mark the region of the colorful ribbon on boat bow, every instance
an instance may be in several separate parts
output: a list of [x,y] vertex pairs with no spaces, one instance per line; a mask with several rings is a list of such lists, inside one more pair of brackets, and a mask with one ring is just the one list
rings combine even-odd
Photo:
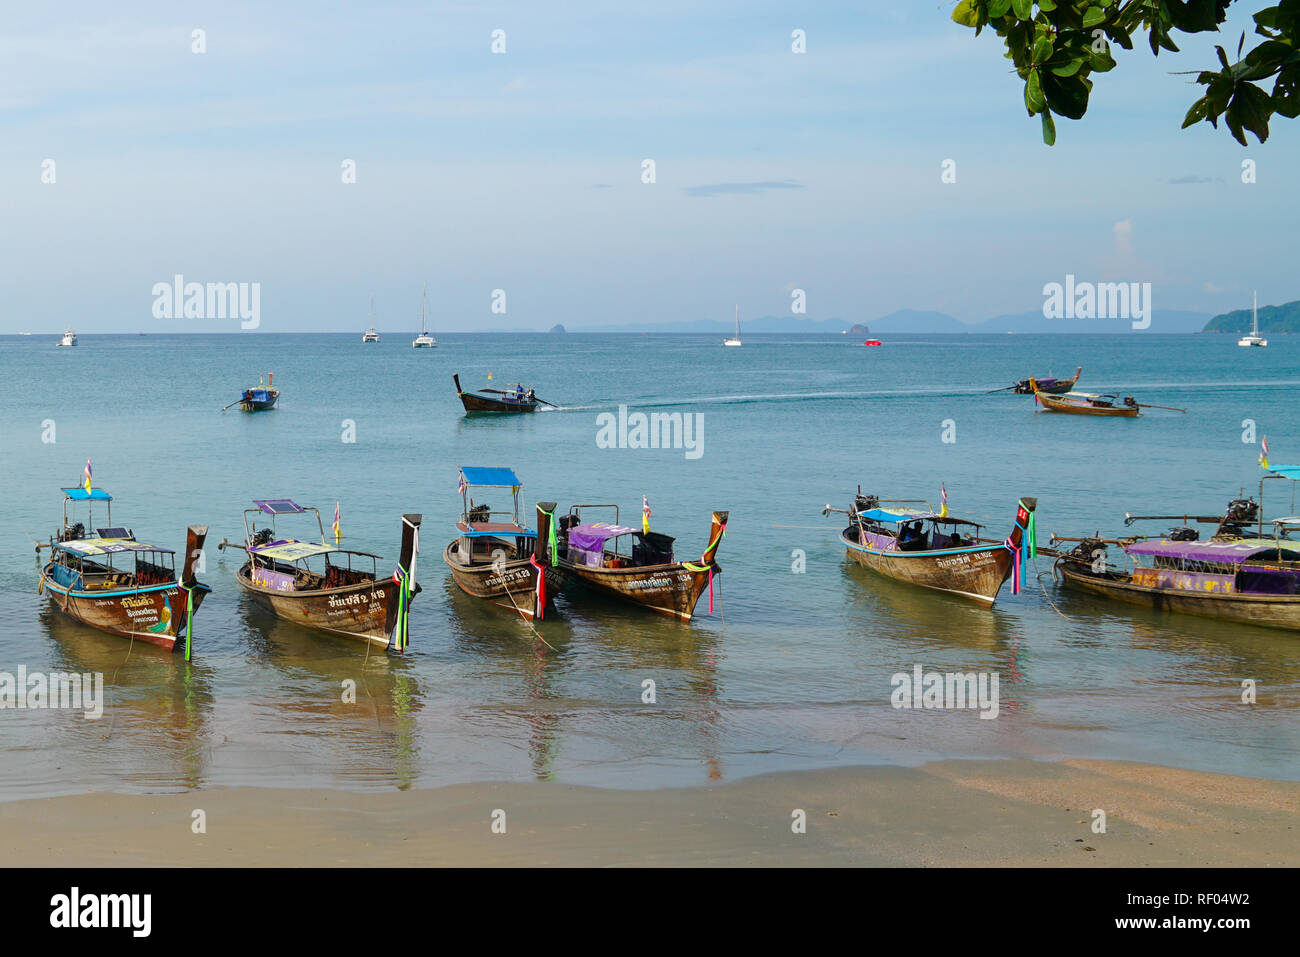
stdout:
[[545,568],[537,562],[535,556],[529,554],[529,564],[536,570],[537,578],[535,593],[536,603],[535,617],[539,620],[544,619],[544,609],[546,601],[545,580]]
[[408,573],[399,565],[393,573],[392,579],[398,590],[398,613],[391,637],[394,649],[403,653],[409,645],[409,610],[412,591]]
[[191,649],[194,617],[193,586],[187,586],[181,581],[178,586],[186,593],[186,624],[185,657],[186,662],[191,661]]
[[[683,569],[693,572],[708,572],[709,607],[709,613],[712,614],[714,610],[713,601],[713,582],[714,572],[713,563],[697,565],[687,562],[682,562]],[[726,533],[725,524],[720,530],[718,535],[706,549],[704,554],[708,555],[716,550]],[[700,562],[705,562],[703,555]]]
[[1022,532],[1019,546],[1014,541],[1014,533],[1005,540],[1004,545],[1012,554],[1012,595],[1020,593],[1023,570],[1029,559],[1036,558],[1036,525],[1035,512],[1025,507],[1022,500],[1019,504],[1016,527]]

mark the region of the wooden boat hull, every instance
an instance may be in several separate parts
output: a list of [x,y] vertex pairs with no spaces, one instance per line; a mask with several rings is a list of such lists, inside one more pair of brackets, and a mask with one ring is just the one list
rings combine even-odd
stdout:
[[458,394],[466,413],[535,413],[541,402],[528,400],[512,401],[478,393],[466,392],[461,388],[458,374],[454,374],[453,378]]
[[389,607],[399,601],[399,587],[389,578],[332,588],[297,592],[279,591],[265,587],[251,580],[251,566],[246,562],[237,572],[237,581],[253,601],[279,618],[310,629],[364,641],[383,647],[390,645]]
[[[595,592],[637,605],[684,622],[690,621],[700,597],[710,585],[709,569],[690,571],[680,563],[619,569],[587,567],[562,560],[559,567],[569,574],[569,584],[579,584]],[[712,566],[714,576],[721,574],[721,566],[715,562]]]
[[849,557],[866,568],[898,581],[958,596],[991,608],[1002,585],[1012,570],[1012,552],[1004,545],[988,544],[952,549],[913,552],[883,551],[859,544],[842,531],[840,536]]
[[1260,595],[1241,593],[1203,593],[1135,584],[1125,575],[1093,572],[1090,567],[1076,562],[1062,561],[1057,566],[1066,585],[1077,590],[1161,611],[1189,614],[1300,631],[1300,595]]
[[536,412],[538,408],[538,402],[508,402],[478,395],[473,393],[461,392],[459,395],[466,413],[529,413]]
[[1076,405],[1057,397],[1046,395],[1041,390],[1038,394],[1038,399],[1045,411],[1067,414],[1118,417],[1136,417],[1140,415],[1140,409],[1136,407],[1116,406],[1086,406]]
[[239,404],[241,411],[250,412],[268,411],[274,408],[278,399],[278,393],[267,400],[241,400]]
[[[144,642],[170,651],[175,649],[178,637],[183,635],[188,624],[186,593],[177,582],[141,588],[116,591],[72,591],[50,578],[50,567],[48,563],[42,570],[39,587],[60,611],[79,622],[106,632]],[[208,586],[196,583],[193,589],[193,607],[196,612],[210,590]]]
[[[498,565],[468,565],[459,560],[459,540],[452,540],[444,550],[443,559],[451,571],[454,582],[468,595],[488,601],[503,608],[518,612],[529,618],[533,617],[534,591],[536,587],[535,570],[528,558],[510,560]],[[554,565],[547,565],[545,578],[546,610],[553,608],[553,597],[568,581],[569,575],[566,570]]]

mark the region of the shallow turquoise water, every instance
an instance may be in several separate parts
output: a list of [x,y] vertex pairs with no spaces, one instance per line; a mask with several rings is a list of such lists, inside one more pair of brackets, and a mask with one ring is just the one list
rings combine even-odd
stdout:
[[[129,791],[246,784],[370,788],[539,777],[618,787],[696,784],[760,772],[867,762],[913,763],[939,757],[1110,757],[1289,779],[1300,769],[1300,636],[1146,612],[1057,591],[1040,557],[1041,578],[988,611],[874,577],[846,562],[822,505],[846,506],[856,485],[886,497],[936,499],[945,481],[953,512],[1008,530],[1018,495],[1038,495],[1040,534],[1120,533],[1123,512],[1214,511],[1258,482],[1258,446],[1242,443],[1244,419],[1268,437],[1274,462],[1300,461],[1295,395],[1300,384],[1300,344],[1277,336],[1267,350],[1241,350],[1221,336],[898,336],[871,350],[837,337],[747,337],[744,349],[722,350],[715,336],[439,335],[439,349],[415,352],[401,333],[363,348],[358,335],[83,336],[77,349],[55,349],[53,336],[0,337],[0,414],[5,442],[0,548],[0,669],[103,671],[110,705],[98,723],[69,712],[0,710],[0,799],[104,789]],[[712,508],[731,510],[716,611],[684,626],[615,605],[561,605],[562,617],[542,624],[543,644],[522,623],[453,591],[439,557],[459,510],[458,465],[510,465],[521,474],[527,501],[618,502],[634,525],[643,493],[654,507],[653,527],[678,537],[679,558],[703,550]],[[212,545],[242,536],[241,511],[252,499],[288,495],[329,515],[340,501],[345,545],[395,558],[401,512],[425,515],[410,654],[392,656],[275,621],[248,605],[233,582],[239,552],[223,557]],[[87,457],[114,498],[114,522],[177,549],[190,522],[211,525],[204,580],[215,589],[199,614],[193,663],[64,620],[37,596],[33,540],[48,538]],[[1120,421],[1034,414],[1030,398],[982,393],[1033,373],[1067,374],[1083,363],[1082,389],[1132,391],[1140,400],[1190,409]],[[941,671],[997,671],[1001,677],[1001,715],[891,709],[889,676],[918,664]],[[703,415],[704,452],[597,448],[597,415],[618,407]],[[464,419],[450,377],[478,387],[491,369],[498,383],[524,379],[563,410],[503,419]],[[280,408],[262,416],[217,411],[268,369],[283,392]],[[1269,492],[1268,514],[1293,511],[1279,481]],[[1242,679],[1258,682],[1259,704],[1240,704]],[[339,700],[346,679],[359,683],[356,705]],[[656,681],[657,704],[641,703],[643,680]],[[941,441],[949,419],[957,441]]]

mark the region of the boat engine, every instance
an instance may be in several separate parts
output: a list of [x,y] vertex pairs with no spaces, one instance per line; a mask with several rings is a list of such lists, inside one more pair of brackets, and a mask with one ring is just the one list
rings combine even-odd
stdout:
[[267,544],[272,540],[273,532],[272,528],[264,528],[254,532],[251,543],[252,546],[255,547]]
[[1167,536],[1170,541],[1197,541],[1199,538],[1199,531],[1194,528],[1186,526],[1171,528]]
[[490,509],[487,504],[473,506],[470,508],[467,518],[470,523],[485,523],[490,521]]
[[1091,566],[1098,571],[1104,570],[1104,566],[1107,554],[1106,546],[1099,538],[1083,538],[1065,557],[1073,561]]
[[58,537],[58,541],[75,541],[84,537],[85,531],[83,523],[78,522],[65,527]]

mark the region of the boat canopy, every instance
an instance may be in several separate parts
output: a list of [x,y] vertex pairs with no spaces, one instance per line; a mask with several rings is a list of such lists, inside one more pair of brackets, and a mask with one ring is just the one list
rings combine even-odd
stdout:
[[1203,562],[1215,562],[1231,564],[1240,564],[1255,558],[1284,552],[1288,560],[1300,560],[1300,553],[1293,548],[1282,548],[1280,543],[1266,544],[1258,542],[1228,541],[1174,541],[1162,539],[1141,541],[1124,547],[1124,551],[1130,555],[1142,555]]
[[963,524],[981,527],[978,523],[949,515],[944,516],[932,511],[926,512],[902,510],[889,510],[877,508],[856,513],[859,517],[876,522],[898,524],[914,521],[929,520],[946,524]]
[[111,501],[112,499],[110,494],[103,490],[98,488],[93,488],[88,491],[83,487],[69,488],[62,489],[69,500],[76,501]]
[[641,534],[641,529],[601,522],[573,526],[569,531],[568,536],[570,546],[585,551],[600,551],[607,540],[628,534]]
[[1267,470],[1275,475],[1295,481],[1300,481],[1300,465],[1270,465]]
[[93,538],[89,539],[67,541],[54,543],[52,547],[81,557],[87,557],[124,552],[152,552],[174,554],[173,550],[131,540]]
[[459,535],[465,538],[488,538],[506,536],[512,536],[526,538],[536,538],[536,531],[519,523],[472,523],[458,522],[456,527]]
[[257,556],[285,562],[294,562],[314,556],[339,551],[337,547],[322,543],[304,542],[293,540],[281,540],[261,546],[253,546],[248,549],[249,553]]
[[263,512],[272,515],[305,513],[307,509],[288,499],[277,499],[273,500],[254,500],[254,505]]
[[498,467],[461,467],[460,472],[467,486],[512,488],[517,489],[522,487],[522,483],[510,468]]

